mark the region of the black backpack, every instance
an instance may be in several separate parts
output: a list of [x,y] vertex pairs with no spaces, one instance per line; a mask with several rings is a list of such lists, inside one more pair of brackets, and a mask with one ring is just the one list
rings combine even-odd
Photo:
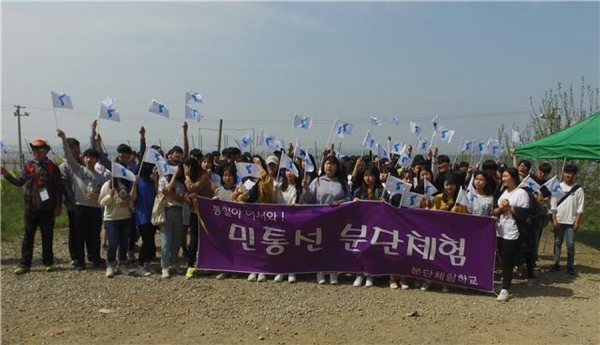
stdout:
[[519,231],[522,235],[526,235],[533,234],[535,229],[540,221],[539,216],[541,210],[541,206],[539,202],[533,193],[530,188],[521,188],[526,191],[528,195],[529,199],[528,207],[521,220],[518,225]]

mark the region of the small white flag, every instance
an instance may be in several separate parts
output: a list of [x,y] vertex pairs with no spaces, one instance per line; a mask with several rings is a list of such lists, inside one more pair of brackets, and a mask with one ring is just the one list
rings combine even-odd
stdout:
[[376,117],[371,116],[370,119],[371,121],[371,125],[380,126],[382,125],[382,123],[381,119],[380,119]]
[[425,138],[419,138],[417,142],[417,151],[427,151],[427,150],[429,147],[429,140]]
[[469,199],[466,192],[462,187],[457,187],[459,188],[459,192],[457,197],[456,204],[458,204],[469,207],[468,206],[470,205]]
[[170,113],[168,109],[166,108],[164,104],[154,99],[153,99],[150,106],[148,110],[151,113],[153,113],[163,117],[168,118]]
[[4,153],[8,153],[9,148],[1,139],[0,141],[0,150]]
[[438,116],[435,116],[432,120],[431,122],[434,132],[437,132],[438,130]]
[[421,200],[425,197],[424,195],[412,192],[409,192],[402,200],[402,207],[411,208],[411,209],[420,208],[420,204]]
[[467,205],[469,212],[472,212],[474,202],[477,200],[477,196],[475,187],[474,186],[474,175],[476,174],[472,174],[469,182],[467,187],[468,205]]
[[51,95],[53,106],[54,108],[73,109],[72,101],[70,96],[65,93],[57,93],[53,91],[51,91]]
[[236,139],[238,138],[234,139],[234,140],[238,146],[241,150],[246,150],[250,148],[250,146],[254,141],[251,134],[247,134],[242,137],[243,138]]
[[436,187],[430,182],[426,179],[424,179],[424,194],[429,198],[431,198],[434,194],[438,193],[438,191]]
[[306,152],[302,146],[297,138],[294,148],[294,156],[300,158],[300,159],[304,159],[306,155]]
[[276,146],[276,150],[281,151],[285,151],[284,142],[284,140],[279,138],[278,137],[275,141]]
[[115,109],[114,108],[105,106],[105,104],[101,103],[100,112],[99,110],[98,118],[101,119],[105,119],[113,121],[120,122],[120,113]]
[[111,171],[113,177],[116,178],[121,178],[129,181],[134,182],[136,181],[136,177],[134,173],[123,166],[115,162],[112,162]]
[[315,171],[315,166],[308,152],[307,153],[304,159],[305,165],[305,170],[310,173],[311,172]]
[[194,91],[188,90],[186,92],[186,101],[185,99],[186,104],[189,103],[195,102],[196,103],[202,103],[203,101],[203,99],[200,93]]
[[403,194],[403,196],[405,196],[409,193],[412,186],[411,184],[403,181],[398,178],[395,177],[390,175],[387,179],[385,185],[385,190],[389,191],[390,197],[390,198],[396,194]]
[[441,126],[439,126],[438,129],[437,134],[440,139],[440,140],[450,143],[452,138],[455,133],[455,131],[450,129],[447,129]]
[[342,138],[344,138],[346,134],[351,136],[353,129],[353,125],[352,123],[338,120],[337,119],[334,125],[334,133],[337,137]]
[[406,169],[410,167],[412,163],[412,158],[407,155],[409,154],[403,153],[402,153],[399,158],[397,162],[397,166],[401,166]]
[[392,124],[398,126],[399,124],[399,119],[396,117],[392,115],[389,115],[390,121]]
[[494,140],[496,139],[489,138],[485,149],[485,153],[493,155],[498,158],[502,153],[501,145],[500,144],[499,140]]
[[520,145],[522,144],[520,132],[516,131],[513,128],[512,133],[512,137],[513,145]]
[[290,157],[287,154],[283,153],[281,155],[279,169],[284,168],[290,171],[297,177],[299,177],[299,172],[297,168]]
[[161,154],[157,151],[151,148],[147,148],[146,152],[143,158],[143,162],[151,163],[156,165],[157,171],[160,176],[172,175],[176,173],[179,167],[169,165]]
[[249,177],[249,176],[257,178],[261,178],[261,174],[260,169],[258,165],[254,163],[243,163],[240,162],[236,163],[237,172],[241,179],[242,178]]
[[143,162],[145,162],[153,164],[158,164],[162,161],[164,161],[164,158],[159,152],[152,148],[147,148],[145,154],[143,158]]
[[391,152],[392,154],[401,155],[406,149],[406,144],[402,142],[392,142],[391,147]]
[[376,145],[376,142],[372,135],[370,134],[370,130],[368,130],[364,140],[362,146],[368,148],[372,150],[375,149]]
[[102,104],[108,108],[113,108],[115,104],[116,100],[116,99],[110,96],[108,96],[100,103]]
[[528,188],[532,191],[536,191],[537,192],[540,190],[541,186],[529,175],[528,174],[521,182],[518,186],[518,188]]
[[276,137],[273,135],[267,134],[261,129],[260,128],[258,139],[258,143],[259,145],[267,148],[273,150],[277,149],[277,144]]
[[565,193],[561,187],[560,185],[560,181],[558,180],[556,176],[554,176],[554,177],[546,182],[543,186],[545,186],[552,195],[552,196],[557,198],[559,199],[563,197]]
[[459,151],[464,153],[465,152],[471,152],[473,148],[473,141],[467,140],[466,142],[463,137],[461,140],[461,143],[459,147]]
[[411,133],[419,135],[421,132],[421,127],[417,124],[411,121],[410,124]]
[[339,160],[340,160],[345,157],[347,156],[345,155],[340,152],[336,150],[334,151],[335,157]]
[[312,117],[302,116],[295,114],[294,117],[294,127],[296,128],[300,128],[308,130],[312,127],[313,119]]
[[484,154],[485,154],[486,146],[485,142],[483,141],[474,141],[475,144],[473,148],[473,153]]
[[198,110],[191,107],[187,105],[185,105],[185,119],[190,119],[195,121],[198,122],[204,117]]
[[385,158],[390,159],[389,152],[388,154],[387,150],[379,143],[376,144],[377,148],[377,155],[381,160],[381,158]]

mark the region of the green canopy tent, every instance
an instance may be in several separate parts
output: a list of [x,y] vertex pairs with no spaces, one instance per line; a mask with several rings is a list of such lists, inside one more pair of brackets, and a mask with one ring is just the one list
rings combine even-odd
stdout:
[[522,145],[515,149],[515,155],[520,158],[564,159],[577,159],[600,160],[600,111],[585,120],[552,135],[539,140]]

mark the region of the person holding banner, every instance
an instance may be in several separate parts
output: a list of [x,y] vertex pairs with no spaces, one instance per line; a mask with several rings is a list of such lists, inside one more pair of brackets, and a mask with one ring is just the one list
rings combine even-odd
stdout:
[[472,206],[470,214],[482,216],[493,216],[494,190],[494,184],[489,176],[484,171],[476,171],[473,176],[472,189],[473,193],[469,196]]
[[[383,200],[384,192],[380,178],[379,170],[375,164],[370,163],[364,168],[363,180],[358,189],[355,190],[353,194],[353,201],[357,202],[362,200],[381,201]],[[362,286],[362,283],[365,278],[363,274],[357,274],[354,281],[353,286],[358,287]],[[365,287],[373,287],[373,276],[367,275],[366,280]]]
[[[135,183],[120,177],[115,173],[112,180],[105,182],[100,191],[99,198],[99,203],[104,209],[103,216],[105,229],[108,242],[106,278],[113,278],[115,274],[115,263],[118,264],[118,272],[123,275],[128,275],[129,271],[126,265],[127,261],[127,253],[128,249],[129,233],[134,227],[134,220],[133,215],[136,192]],[[118,248],[118,261],[116,261],[117,250]]]
[[507,168],[502,175],[502,184],[506,189],[500,197],[497,204],[499,206],[493,210],[494,216],[498,218],[497,224],[498,250],[500,254],[502,267],[502,288],[497,298],[498,302],[504,302],[508,300],[510,296],[509,291],[510,291],[516,257],[519,252],[521,244],[519,229],[517,223],[517,213],[529,207],[529,197],[526,191],[518,186],[520,182],[519,173],[516,168]]
[[[276,187],[278,198],[278,204],[287,205],[294,205],[298,203],[302,190],[301,179],[296,177],[293,172],[289,169],[285,169],[285,177],[283,181],[280,186]],[[292,273],[288,274],[288,283],[296,283],[296,275]],[[274,279],[275,282],[281,282],[285,278],[285,274],[277,274]],[[297,171],[300,170],[297,164],[293,163]]]
[[[325,158],[323,162],[323,167],[321,176],[309,183],[305,178],[302,183],[303,192],[300,198],[302,204],[316,204],[336,206],[344,201],[348,201],[350,197],[350,187],[347,185],[345,173],[342,169],[340,162],[333,154]],[[317,272],[317,280],[318,284],[326,284],[324,272]],[[330,273],[330,284],[334,285],[338,285],[338,273]]]
[[[459,192],[459,189],[462,184],[456,174],[449,172],[445,174],[445,179],[443,185],[443,193],[436,195],[431,203],[430,209],[460,213],[468,213],[467,206],[456,203]],[[421,291],[427,291],[431,285],[431,281],[425,280],[421,287]],[[442,285],[442,292],[449,292],[449,287],[446,285]]]
[[187,203],[191,204],[190,221],[190,241],[187,250],[187,264],[186,279],[191,279],[194,275],[196,271],[198,244],[198,229],[197,199],[199,196],[207,198],[214,198],[214,191],[217,187],[214,181],[210,178],[208,174],[201,169],[196,159],[192,158],[186,158],[183,163],[184,178],[184,182],[187,193]]
[[[219,175],[222,182],[221,186],[217,187],[214,193],[215,195],[212,199],[218,200],[233,201],[233,194],[236,188],[236,183],[238,179],[235,163],[226,163],[219,168]],[[226,272],[221,272],[215,278],[221,280],[227,278],[229,274]]]

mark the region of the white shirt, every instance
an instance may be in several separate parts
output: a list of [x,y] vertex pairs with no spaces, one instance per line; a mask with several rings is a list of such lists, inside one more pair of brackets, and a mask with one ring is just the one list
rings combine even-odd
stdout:
[[[508,213],[500,215],[496,228],[497,236],[507,240],[515,240],[519,238],[519,233],[517,225],[512,213],[508,211]],[[511,192],[506,191],[499,197],[498,204],[499,207],[504,199],[508,199],[510,206],[516,207],[529,208],[529,197],[526,191],[520,188],[516,188]]]
[[[558,206],[557,205],[560,199],[554,196],[551,199],[551,210],[557,212],[557,220],[559,224],[567,224],[572,225],[575,221],[577,214],[582,214],[584,207],[584,193],[583,188],[580,188],[570,195]],[[561,181],[560,186],[565,193],[569,192],[575,184],[570,186]]]

